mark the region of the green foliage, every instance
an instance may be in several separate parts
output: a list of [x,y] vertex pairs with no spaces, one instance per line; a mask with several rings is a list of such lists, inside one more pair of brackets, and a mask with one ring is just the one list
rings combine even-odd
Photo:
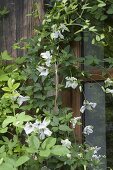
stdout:
[[6,16],[8,16],[6,15],[10,12],[9,11],[5,6],[3,9],[0,9],[0,18],[2,18]]
[[[62,106],[61,91],[65,92],[65,88],[73,88],[72,83],[67,85],[66,77],[74,79],[74,90],[77,86],[82,92],[82,79],[88,76],[86,71],[81,71],[80,64],[96,68],[99,67],[104,68],[100,66],[102,62],[111,67],[113,66],[112,56],[108,56],[102,60],[99,56],[91,54],[78,58],[75,54],[75,41],[79,42],[84,39],[85,43],[92,42],[92,47],[109,46],[110,40],[108,34],[111,34],[113,30],[112,25],[109,24],[109,17],[111,17],[113,5],[109,0],[105,2],[101,0],[91,1],[93,0],[83,1],[79,2],[75,0],[67,0],[59,1],[61,0],[55,2],[51,1],[50,6],[48,4],[47,12],[41,26],[35,28],[33,37],[27,40],[21,39],[18,43],[14,44],[13,48],[18,50],[27,49],[26,55],[15,59],[10,56],[6,51],[2,52],[0,56],[0,88],[1,86],[0,101],[0,170],[8,170],[6,169],[15,170],[29,170],[33,169],[36,170],[53,169],[55,170],[64,168],[66,170],[85,169],[91,166],[96,169],[100,169],[99,165],[102,158],[93,158],[94,154],[94,148],[86,144],[81,145],[77,143],[77,137],[73,135],[74,129],[76,127],[76,121],[73,128],[71,127],[73,116],[72,108],[67,108]],[[35,8],[32,14],[37,18],[39,5],[35,4]],[[68,141],[68,146],[62,143]],[[80,121],[77,122],[77,126],[81,125]],[[107,23],[102,24],[102,20]]]

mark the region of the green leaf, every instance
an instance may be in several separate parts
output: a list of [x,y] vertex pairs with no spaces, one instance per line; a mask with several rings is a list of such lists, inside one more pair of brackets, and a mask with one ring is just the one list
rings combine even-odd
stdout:
[[65,125],[60,125],[59,128],[59,130],[66,132],[67,131],[71,131],[73,130],[68,127],[68,126],[64,124]]
[[9,87],[3,87],[2,90],[5,91],[10,92],[11,91]]
[[59,130],[58,127],[53,127],[52,130],[53,132],[57,132]]
[[4,128],[2,128],[0,129],[0,133],[6,133],[8,129],[8,127]]
[[56,143],[56,138],[50,137],[48,138],[43,142],[41,146],[43,149],[47,148],[48,149],[52,148]]
[[6,127],[11,123],[16,120],[16,118],[12,116],[7,116],[7,118],[3,121],[2,126],[4,129]]
[[96,40],[98,41],[102,40],[101,39],[99,35],[96,35]]
[[0,170],[9,170],[7,169],[12,170],[16,170],[18,169],[11,164],[7,162],[3,163],[0,165]]
[[35,152],[39,152],[38,151],[40,145],[40,142],[38,138],[39,137],[37,137],[33,135],[31,135],[28,139],[28,143],[30,148],[32,148]]
[[106,19],[107,19],[107,15],[102,15],[100,19],[102,21]]
[[99,2],[98,7],[101,7],[99,8],[106,6],[106,3],[105,2],[101,0],[96,0]]
[[7,51],[5,51],[1,53],[2,60],[13,60],[13,58],[9,55]]
[[95,44],[95,39],[93,37],[92,42],[92,44]]
[[27,156],[21,156],[16,162],[16,167],[17,167],[23,164],[29,160],[29,157]]
[[[25,114],[25,112],[20,112],[22,113],[16,114],[16,118],[14,122],[13,123],[14,126],[18,126],[20,124],[24,124],[22,123],[33,120],[34,119],[30,116]],[[19,123],[18,125],[17,123],[18,121]]]
[[100,61],[96,56],[88,55],[90,56],[85,56],[85,59],[84,64],[87,65],[93,65],[94,66],[99,64],[100,62]]
[[83,37],[79,36],[75,38],[75,41],[81,41],[83,39],[81,38]]
[[13,159],[11,159],[7,157],[4,161],[0,166],[0,170],[9,170],[7,169],[12,170],[17,170],[16,166],[15,165],[15,160]]
[[69,149],[61,145],[57,145],[53,146],[53,147],[51,151],[52,154],[58,156],[65,156],[70,153]]
[[19,121],[24,122],[28,122],[34,119],[30,116],[25,114],[25,112],[20,112],[22,113],[16,114],[16,120]]
[[2,9],[0,9],[0,17],[2,17],[6,16],[9,12],[9,10],[5,7]]
[[94,27],[96,26],[93,26],[88,29],[90,30],[88,31],[95,32],[98,30]]
[[3,147],[0,147],[0,153],[1,155],[4,151],[5,153],[5,145],[1,146]]
[[17,64],[22,64],[26,61],[26,57],[17,57],[15,61]]
[[8,86],[11,90],[13,85],[14,79],[13,81],[10,77],[8,81]]
[[14,84],[12,88],[14,89],[12,90],[16,90],[20,85],[20,83],[15,83],[17,84]]
[[0,160],[0,165],[1,165],[4,159],[2,157]]
[[89,3],[85,4],[87,3],[85,3],[82,7],[83,10],[93,8],[89,6],[88,7]]
[[7,74],[4,74],[0,76],[0,81],[8,81],[9,77],[8,78]]
[[47,150],[40,150],[39,155],[42,157],[49,157],[51,152],[50,153],[50,149],[45,149]]
[[107,14],[113,14],[113,5],[111,5],[107,11]]
[[104,39],[105,37],[104,33],[103,35],[102,33],[100,36],[101,39]]
[[39,108],[37,108],[36,111],[37,114],[39,112]]

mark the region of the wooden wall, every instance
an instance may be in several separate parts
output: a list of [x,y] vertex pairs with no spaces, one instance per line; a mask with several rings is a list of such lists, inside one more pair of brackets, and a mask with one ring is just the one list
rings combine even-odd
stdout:
[[[14,50],[12,49],[12,45],[16,42],[21,38],[31,37],[33,33],[33,29],[34,25],[39,25],[41,22],[44,14],[43,5],[43,0],[0,0],[0,9],[2,9],[6,6],[9,11],[9,14],[6,16],[2,18],[0,18],[0,52],[6,50],[8,50],[14,57],[22,55],[23,53],[22,51]],[[40,14],[38,18],[36,19],[30,16],[29,17],[26,15],[32,13],[33,9],[33,6],[36,1],[38,4],[39,12]]]
[[[33,35],[33,30],[34,26],[37,26],[41,24],[44,14],[44,5],[43,1],[46,2],[48,1],[46,0],[0,0],[0,9],[3,9],[3,7],[7,7],[8,11],[9,9],[9,14],[5,17],[4,18],[0,18],[0,52],[6,50],[14,56],[12,57],[15,57],[23,55],[24,51],[17,50],[13,50],[12,48],[13,44],[20,40],[21,38],[25,38],[30,37]],[[68,91],[68,90],[62,94],[62,101],[64,106],[72,107],[73,113],[74,111],[74,116],[80,116],[80,93],[78,89],[76,90]],[[32,13],[33,9],[33,6],[36,1],[38,4],[39,16],[36,20],[35,18],[26,16],[28,14]],[[73,48],[75,55],[80,56],[81,46],[79,43],[75,43],[73,47]],[[74,133],[78,136],[78,140],[80,143],[82,139],[81,134],[81,129],[79,125]]]

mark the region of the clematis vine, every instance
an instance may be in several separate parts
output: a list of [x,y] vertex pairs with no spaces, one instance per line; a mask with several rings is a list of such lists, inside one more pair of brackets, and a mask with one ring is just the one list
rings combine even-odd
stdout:
[[25,96],[19,95],[17,99],[17,102],[20,107],[23,103],[24,102],[30,100],[30,97],[29,96]]
[[67,31],[69,32],[69,30],[66,26],[65,24],[61,23],[59,27],[59,30],[60,28],[62,32]]
[[103,155],[98,155],[98,151],[102,148],[100,147],[94,146],[96,147],[92,147],[92,148],[94,151],[93,155],[92,156],[93,159],[99,160],[102,156]]
[[35,68],[40,72],[39,76],[45,76],[46,77],[49,73],[49,72],[48,68],[46,68],[43,66],[38,66],[38,68]]
[[93,154],[92,158],[98,160],[103,156],[99,155]]
[[78,121],[80,121],[81,117],[76,117],[72,118],[70,122],[72,123],[72,126],[74,129]]
[[60,29],[56,27],[58,26],[55,24],[50,28],[52,28],[52,32],[51,35],[50,35],[52,40],[55,39],[53,40],[60,38],[60,39],[64,39],[64,37],[61,33]]
[[25,133],[28,135],[34,131],[35,131],[35,127],[34,126],[31,122],[27,122],[24,127]]
[[44,166],[40,169],[43,170],[52,170],[47,168],[49,167],[45,166]]
[[48,120],[45,118],[42,122],[37,120],[36,122],[32,124],[33,123],[29,122],[26,123],[24,128],[25,132],[27,135],[33,132],[34,132],[38,133],[39,137],[41,140],[45,139],[46,136],[51,136],[52,132],[46,127],[50,124],[50,120]]
[[83,105],[80,109],[80,112],[83,113],[84,113],[85,109],[89,110],[90,111],[94,110],[92,109],[95,108],[97,104],[92,102],[90,102],[86,100],[84,100]]
[[40,54],[43,59],[45,59],[45,63],[47,67],[50,67],[51,66],[51,62],[52,56],[50,53],[50,51],[46,51],[46,52]]
[[41,122],[43,123],[39,123],[38,128],[39,132],[39,136],[41,140],[45,139],[46,136],[51,136],[52,132],[46,127],[50,124],[50,120],[47,120],[46,118]]
[[97,154],[98,152],[101,148],[102,147],[98,147],[96,146],[92,148],[94,149],[94,154]]
[[67,154],[67,158],[71,158],[71,154]]
[[71,146],[71,142],[67,139],[63,140],[61,140],[62,146],[64,146],[68,148],[72,147]]
[[85,135],[89,135],[89,134],[93,133],[93,126],[89,125],[85,127],[83,131],[83,132]]
[[113,86],[113,80],[112,80],[109,78],[108,78],[104,81],[105,83],[105,87]]
[[64,37],[59,30],[57,31],[56,31],[52,33],[51,34],[51,39],[55,39],[59,38],[64,39]]
[[66,84],[65,88],[69,88],[70,87],[74,89],[78,86],[78,80],[74,77],[68,77],[64,78],[66,79]]
[[110,89],[108,88],[104,91],[107,93],[109,93],[113,95],[113,89]]

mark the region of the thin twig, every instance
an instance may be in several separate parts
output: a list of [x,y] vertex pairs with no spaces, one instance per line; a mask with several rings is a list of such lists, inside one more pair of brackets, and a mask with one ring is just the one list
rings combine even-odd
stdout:
[[58,82],[59,84],[58,77],[58,66],[56,62],[55,63],[55,109],[54,107],[55,112],[58,112],[58,107],[57,103],[58,95]]

